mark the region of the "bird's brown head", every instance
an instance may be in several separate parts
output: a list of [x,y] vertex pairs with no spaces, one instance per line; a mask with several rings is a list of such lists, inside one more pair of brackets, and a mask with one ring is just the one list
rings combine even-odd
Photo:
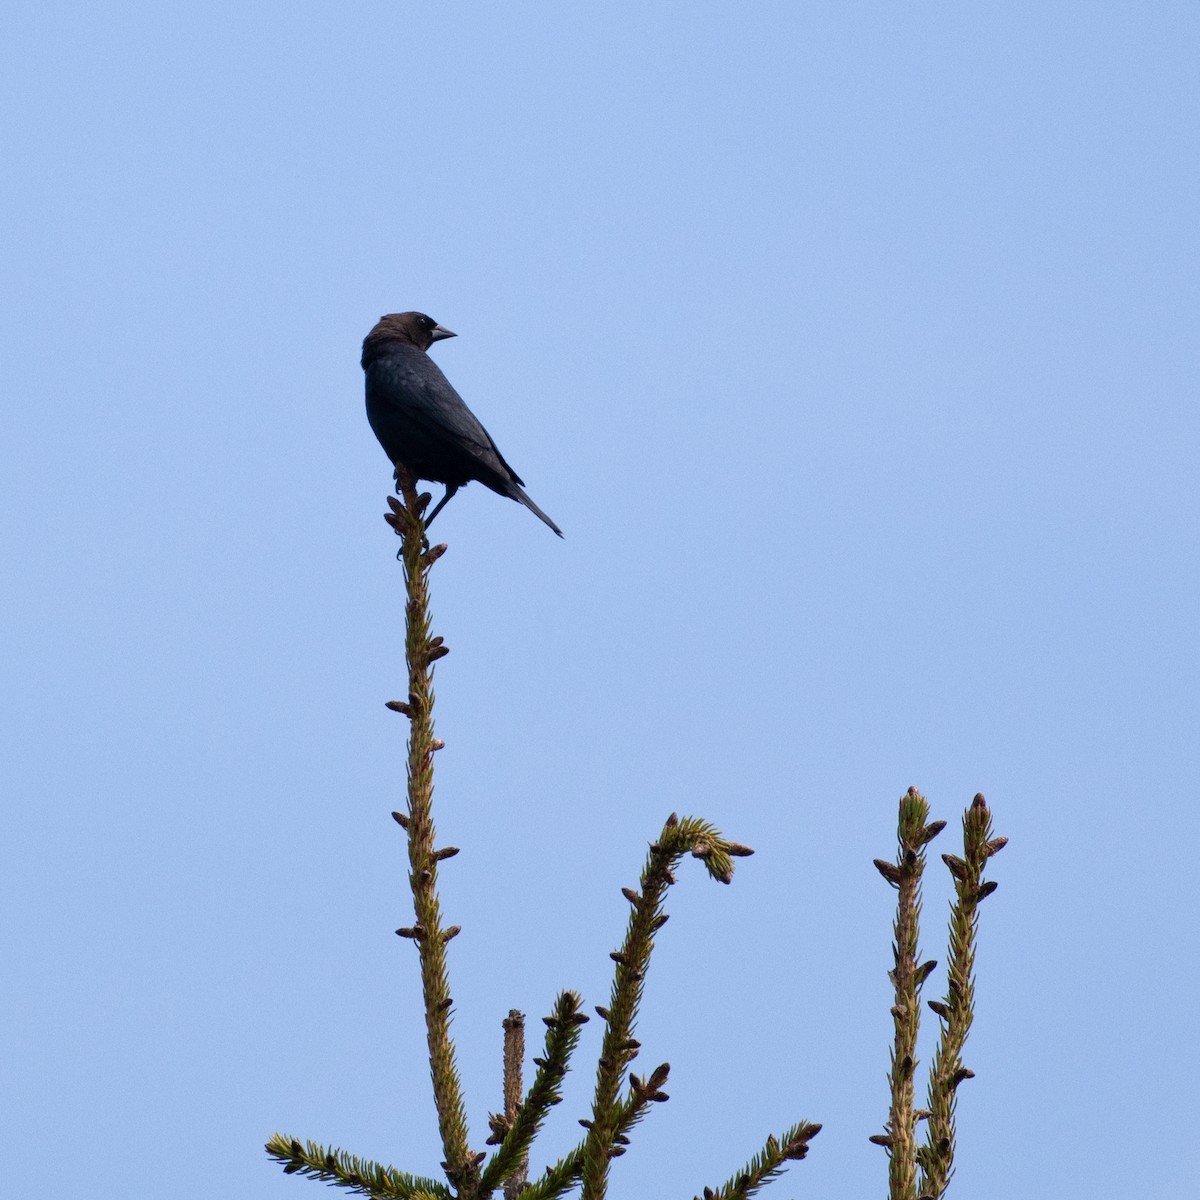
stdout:
[[456,336],[453,332],[437,323],[434,319],[421,312],[407,312],[382,316],[364,340],[362,365],[365,369],[373,359],[384,353],[389,346],[399,343],[413,346],[425,352],[434,342]]

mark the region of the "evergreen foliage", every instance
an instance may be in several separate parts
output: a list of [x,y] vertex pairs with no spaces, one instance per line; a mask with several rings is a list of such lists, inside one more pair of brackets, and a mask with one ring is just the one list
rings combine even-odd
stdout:
[[[407,699],[388,702],[387,708],[408,717],[407,811],[391,814],[407,836],[414,923],[395,932],[417,946],[424,1004],[427,1047],[446,1182],[406,1173],[330,1148],[276,1133],[265,1148],[287,1173],[301,1175],[380,1200],[483,1200],[502,1190],[506,1200],[554,1200],[578,1188],[583,1200],[605,1200],[611,1163],[626,1153],[631,1131],[656,1103],[665,1102],[669,1065],[663,1062],[644,1077],[629,1071],[642,1046],[633,1035],[657,934],[667,921],[665,898],[683,858],[699,859],[712,880],[731,883],[735,859],[753,853],[700,818],[671,815],[650,848],[637,887],[621,889],[631,907],[624,940],[609,956],[616,965],[608,1003],[594,1008],[604,1024],[591,1113],[578,1121],[586,1133],[573,1151],[529,1181],[529,1153],[550,1111],[562,1101],[561,1085],[588,1017],[576,992],[562,991],[545,1021],[545,1040],[529,1090],[523,1089],[524,1017],[514,1009],[504,1023],[504,1111],[489,1117],[491,1154],[472,1151],[450,1025],[453,1003],[445,948],[460,928],[444,925],[437,887],[438,865],[459,853],[456,847],[437,848],[432,810],[435,754],[444,744],[434,736],[433,665],[450,651],[430,630],[428,574],[447,546],[427,544],[424,515],[431,496],[417,493],[413,481],[401,467],[396,478],[403,503],[389,496],[386,519],[401,539],[406,592]],[[982,880],[983,866],[1006,842],[991,834],[991,815],[980,795],[963,816],[964,855],[943,855],[957,890],[951,910],[948,988],[945,1000],[928,1002],[943,1023],[929,1078],[927,1108],[913,1107],[920,990],[937,964],[917,961],[925,848],[946,824],[928,821],[928,803],[914,788],[900,800],[897,859],[874,864],[898,893],[893,946],[894,1034],[889,1075],[891,1102],[885,1132],[870,1139],[888,1149],[890,1200],[941,1198],[953,1172],[957,1086],[972,1075],[960,1058],[973,1016],[975,942],[979,904],[997,885]],[[703,1188],[703,1200],[748,1200],[792,1162],[803,1159],[821,1126],[802,1120],[766,1144],[720,1188]],[[916,1147],[916,1124],[927,1120],[926,1141]]]

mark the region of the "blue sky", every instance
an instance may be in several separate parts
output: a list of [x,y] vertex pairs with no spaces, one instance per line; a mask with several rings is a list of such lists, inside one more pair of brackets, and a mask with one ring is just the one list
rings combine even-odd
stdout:
[[[318,1195],[267,1162],[260,1144],[276,1128],[424,1172],[438,1162],[413,954],[391,931],[410,919],[399,829],[404,725],[382,702],[403,693],[401,576],[382,514],[390,473],[363,415],[359,341],[381,313],[418,307],[460,333],[434,355],[567,538],[478,486],[466,489],[437,522],[451,549],[434,574],[435,627],[453,649],[438,669],[438,830],[463,851],[444,871],[459,1046],[476,1143],[499,1100],[500,1020],[514,1005],[537,1019],[564,986],[602,1003],[644,846],[672,810],[704,816],[757,849],[727,890],[682,870],[638,1027],[646,1063],[672,1062],[672,1087],[614,1173],[614,1195],[695,1195],[801,1116],[826,1128],[773,1196],[882,1193],[886,1162],[866,1140],[885,1116],[891,895],[869,863],[893,852],[896,797],[915,783],[950,824],[980,789],[1012,844],[993,864],[1001,888],[983,909],[978,1011],[959,1114],[959,1195],[1179,1197],[1196,1191],[1196,899],[1191,807],[1198,767],[1197,278],[1197,9],[1181,4],[637,4],[67,5],[18,5],[0,54],[6,436],[1,444],[5,767],[3,1065],[10,1188],[46,1197]],[[599,1031],[593,1023],[545,1151],[567,1149],[584,1112]],[[948,884],[939,865],[929,875],[923,949],[941,960]]]

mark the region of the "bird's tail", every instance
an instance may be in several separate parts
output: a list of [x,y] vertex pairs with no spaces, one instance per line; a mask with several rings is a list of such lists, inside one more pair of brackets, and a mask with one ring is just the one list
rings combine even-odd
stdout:
[[513,483],[509,494],[512,498],[526,506],[552,530],[561,538],[564,536],[561,530],[548,515],[541,510],[524,491],[521,487]]

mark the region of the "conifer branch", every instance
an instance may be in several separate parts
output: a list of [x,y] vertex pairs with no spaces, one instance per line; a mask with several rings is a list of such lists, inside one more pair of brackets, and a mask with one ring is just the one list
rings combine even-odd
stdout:
[[[504,1128],[510,1131],[520,1111],[523,1094],[523,1076],[525,1052],[525,1016],[513,1008],[503,1023],[503,1106]],[[527,1146],[519,1155],[518,1160],[503,1182],[504,1200],[515,1200],[527,1183],[529,1155]],[[493,1133],[503,1139],[503,1131],[497,1126]]]
[[[651,1103],[664,1102],[670,1097],[660,1089],[669,1076],[669,1063],[659,1066],[645,1082],[632,1075],[630,1094],[619,1103],[614,1142],[623,1145],[622,1140],[646,1113]],[[571,1152],[545,1171],[541,1177],[521,1193],[521,1200],[556,1200],[567,1192],[578,1182],[583,1169],[584,1153],[587,1143],[586,1138]],[[592,1121],[580,1121],[585,1127],[590,1128]]]
[[478,1193],[485,1197],[496,1188],[508,1183],[514,1173],[527,1162],[528,1150],[551,1108],[561,1102],[561,1085],[567,1071],[570,1056],[578,1044],[581,1027],[590,1018],[580,1011],[582,1000],[575,992],[566,991],[558,996],[552,1016],[544,1018],[547,1029],[543,1055],[534,1061],[537,1071],[528,1093],[512,1117],[492,1118],[493,1137],[501,1136],[499,1147],[483,1170]]
[[919,924],[921,905],[921,880],[925,864],[925,847],[944,827],[944,822],[928,823],[928,801],[912,787],[899,802],[897,862],[874,860],[879,873],[898,891],[897,913],[894,923],[893,968],[888,974],[894,988],[893,1020],[894,1035],[889,1074],[891,1097],[886,1133],[872,1136],[871,1141],[886,1148],[889,1155],[889,1200],[917,1200],[916,1186],[914,1084],[920,989],[937,963],[918,963]]
[[733,876],[733,856],[750,853],[749,848],[727,842],[711,824],[694,818],[680,819],[673,813],[666,823],[658,841],[652,843],[640,883],[640,892],[625,891],[633,907],[622,948],[610,954],[616,964],[599,1064],[589,1133],[583,1147],[581,1200],[602,1200],[606,1193],[610,1159],[625,1152],[616,1140],[622,1109],[618,1095],[628,1067],[641,1045],[631,1036],[641,1002],[655,932],[665,919],[661,911],[667,888],[676,880],[672,868],[689,851],[703,862],[711,877],[728,884]]
[[920,1196],[938,1200],[943,1196],[953,1174],[955,1143],[955,1117],[958,1085],[975,1074],[963,1065],[961,1056],[974,1016],[974,966],[979,902],[996,890],[996,883],[984,883],[982,877],[987,861],[1006,845],[1007,838],[992,838],[991,813],[982,794],[977,794],[963,817],[963,857],[942,855],[953,877],[956,894],[950,915],[948,984],[946,998],[943,1002],[930,1001],[930,1006],[942,1021],[941,1035],[930,1070],[927,1103],[929,1112],[925,1142],[916,1154],[921,1169]]
[[311,1141],[303,1144],[276,1132],[264,1146],[269,1156],[283,1164],[285,1173],[305,1176],[379,1200],[451,1200],[453,1194],[444,1184],[432,1179],[410,1175],[342,1151],[336,1148],[327,1148]]
[[809,1142],[823,1127],[819,1124],[801,1122],[789,1129],[781,1138],[769,1137],[764,1148],[749,1161],[743,1169],[716,1190],[705,1187],[697,1200],[746,1200],[781,1173],[788,1161],[799,1161],[807,1156]]
[[443,928],[437,889],[437,864],[446,855],[435,850],[435,833],[431,810],[433,786],[433,755],[442,745],[433,735],[433,664],[448,652],[440,637],[431,637],[427,573],[446,548],[442,544],[427,551],[423,515],[431,496],[417,495],[411,474],[399,465],[395,474],[404,504],[388,496],[390,512],[385,518],[402,540],[402,556],[407,594],[405,651],[409,677],[409,696],[401,711],[410,718],[407,773],[408,809],[401,824],[407,833],[416,926],[398,932],[415,940],[419,954],[431,1074],[447,1177],[459,1192],[471,1190],[477,1178],[478,1160],[469,1150],[465,1109],[450,1028],[452,1000],[448,981],[445,946],[452,934]]

